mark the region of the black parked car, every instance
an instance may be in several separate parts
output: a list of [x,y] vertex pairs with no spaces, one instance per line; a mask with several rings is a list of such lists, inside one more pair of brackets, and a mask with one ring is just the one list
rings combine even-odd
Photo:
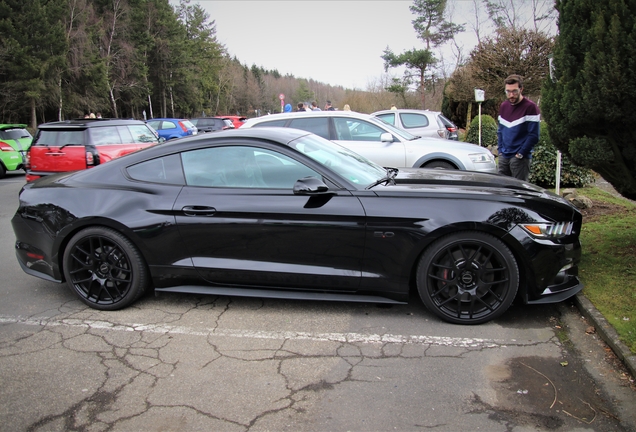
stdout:
[[426,169],[385,169],[344,148],[308,132],[278,128],[256,128],[206,134],[151,147],[85,171],[51,176],[24,186],[20,194],[20,205],[12,221],[17,259],[26,273],[56,282],[66,281],[84,303],[96,309],[113,310],[128,306],[148,290],[203,294],[397,303],[407,302],[411,291],[417,292],[428,309],[444,320],[465,324],[481,324],[504,313],[516,297],[527,303],[546,303],[562,301],[583,289],[577,277],[580,247],[581,214],[564,199],[530,184],[494,174]]

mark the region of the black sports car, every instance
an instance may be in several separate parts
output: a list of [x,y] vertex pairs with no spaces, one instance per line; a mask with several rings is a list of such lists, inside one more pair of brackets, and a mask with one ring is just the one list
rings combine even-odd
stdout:
[[526,303],[550,303],[567,299],[583,289],[577,277],[582,217],[578,210],[563,199],[533,185],[503,176],[460,171],[382,168],[353,152],[305,131],[276,128],[254,128],[206,134],[151,147],[85,171],[52,176],[24,186],[20,194],[20,206],[12,220],[17,258],[25,272],[48,280],[67,283],[85,304],[97,309],[114,310],[131,304],[148,290],[221,295],[395,303],[407,302],[411,291],[417,292],[428,309],[446,322],[480,324],[503,314],[517,296]]

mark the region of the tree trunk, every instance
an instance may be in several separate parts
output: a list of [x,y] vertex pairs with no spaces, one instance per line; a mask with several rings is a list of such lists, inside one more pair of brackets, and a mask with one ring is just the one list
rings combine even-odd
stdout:
[[36,108],[36,102],[34,98],[31,98],[31,127],[34,131],[37,127]]
[[63,100],[62,95],[62,80],[61,75],[58,81],[59,94],[60,94],[59,98],[58,111],[58,121],[62,121]]

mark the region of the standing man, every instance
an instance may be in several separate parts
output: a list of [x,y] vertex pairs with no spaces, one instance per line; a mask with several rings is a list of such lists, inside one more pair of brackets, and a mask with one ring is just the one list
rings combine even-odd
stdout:
[[529,177],[532,152],[539,139],[540,129],[540,113],[537,104],[522,96],[523,86],[522,77],[518,75],[511,75],[504,80],[506,99],[500,106],[498,119],[499,123],[497,132],[498,140],[498,151],[499,155],[498,170],[500,174],[514,177],[521,180],[528,181]]
[[325,110],[328,111],[335,111],[335,108],[333,108],[330,100],[327,100],[325,107]]

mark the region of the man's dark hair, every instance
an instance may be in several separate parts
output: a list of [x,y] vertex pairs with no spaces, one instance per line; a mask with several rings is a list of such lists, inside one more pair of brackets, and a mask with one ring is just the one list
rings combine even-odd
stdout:
[[304,107],[304,103],[303,102],[299,102],[298,104],[297,102],[297,107],[298,109],[302,109]]
[[514,74],[509,76],[504,80],[504,84],[507,85],[519,84],[519,88],[523,88],[523,80],[521,76],[516,74]]

